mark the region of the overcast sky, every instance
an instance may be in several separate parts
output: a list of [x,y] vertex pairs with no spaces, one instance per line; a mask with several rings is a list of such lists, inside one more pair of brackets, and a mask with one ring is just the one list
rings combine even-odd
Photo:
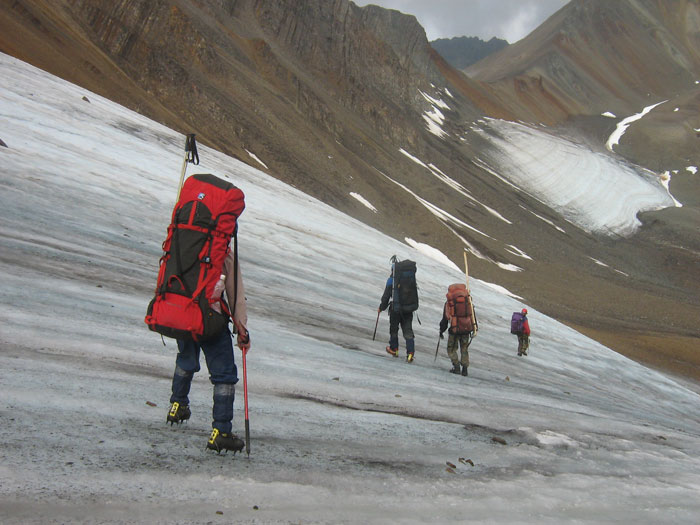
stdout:
[[450,38],[458,36],[476,36],[484,40],[488,40],[495,36],[513,43],[526,36],[550,16],[566,4],[570,0],[369,0],[352,0],[359,6],[371,4],[398,10],[404,13],[414,15],[425,30],[429,41],[441,38]]

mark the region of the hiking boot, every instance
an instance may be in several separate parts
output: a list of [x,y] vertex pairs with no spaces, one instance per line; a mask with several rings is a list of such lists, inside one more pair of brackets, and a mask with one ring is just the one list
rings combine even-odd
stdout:
[[459,364],[453,364],[453,368],[449,371],[454,374],[459,374],[461,373],[460,366]]
[[409,363],[413,363],[414,359],[414,354],[412,353],[408,353],[406,357],[406,361]]
[[168,413],[166,422],[170,422],[172,427],[173,422],[179,424],[189,419],[191,415],[191,412],[188,405],[182,405],[177,402],[173,402]]
[[392,347],[387,346],[386,349],[387,353],[395,357],[398,357],[399,353],[399,352],[398,348],[394,349],[390,348]]
[[461,371],[461,375],[464,376],[468,376],[468,366],[463,366]]
[[207,443],[207,449],[216,450],[219,455],[222,450],[230,450],[234,451],[234,456],[236,452],[242,451],[245,445],[244,441],[237,437],[236,435],[228,433],[222,433],[217,429],[213,429],[210,437]]

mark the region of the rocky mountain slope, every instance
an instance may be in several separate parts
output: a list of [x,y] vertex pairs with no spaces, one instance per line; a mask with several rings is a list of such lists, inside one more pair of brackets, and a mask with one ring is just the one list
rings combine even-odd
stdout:
[[[670,101],[648,119],[641,120],[631,127],[628,141],[620,144],[616,152],[655,171],[678,169],[698,160],[697,121],[700,117],[700,27],[700,3],[696,0],[629,0],[616,2],[574,0],[555,14],[526,38],[466,69],[469,76],[486,82],[499,93],[500,99],[522,117],[549,123],[559,123],[575,117],[596,117],[608,111],[621,118],[637,113],[646,106],[665,100]],[[596,127],[598,133],[608,132],[609,124]]]
[[[699,315],[697,272],[700,250],[693,232],[697,180],[685,175],[674,176],[670,186],[686,206],[644,214],[646,225],[631,237],[601,235],[568,223],[565,236],[545,224],[563,221],[561,214],[527,192],[517,191],[486,162],[498,132],[490,128],[484,116],[550,125],[541,132],[574,136],[605,154],[604,142],[616,122],[599,114],[608,110],[625,117],[648,105],[643,85],[655,75],[655,62],[633,62],[623,75],[603,43],[616,34],[630,54],[636,42],[660,56],[683,56],[660,71],[672,78],[667,82],[650,82],[654,97],[678,93],[692,107],[692,76],[697,73],[696,56],[682,45],[673,29],[697,13],[697,1],[671,2],[687,15],[684,19],[663,8],[668,2],[621,1],[606,9],[607,2],[572,2],[528,38],[473,66],[473,80],[451,67],[428,44],[425,33],[414,17],[372,6],[360,8],[346,0],[227,0],[192,2],[185,0],[33,0],[0,4],[0,50],[130,107],[183,133],[196,133],[199,140],[264,170],[402,241],[406,237],[434,246],[460,265],[464,248],[479,256],[469,259],[474,276],[505,286],[542,310],[584,331],[619,351],[687,375],[700,374],[693,348],[697,346]],[[578,77],[571,79],[562,57],[576,56]],[[624,272],[616,274],[591,264],[592,257]],[[692,108],[668,116],[685,118],[695,127]],[[625,18],[642,7],[648,18]],[[693,43],[692,24],[683,36]],[[600,103],[600,86],[610,88]],[[360,194],[374,210],[352,196]],[[629,137],[642,133],[632,125]],[[527,242],[527,257],[518,251]],[[660,37],[649,42],[649,30]]]

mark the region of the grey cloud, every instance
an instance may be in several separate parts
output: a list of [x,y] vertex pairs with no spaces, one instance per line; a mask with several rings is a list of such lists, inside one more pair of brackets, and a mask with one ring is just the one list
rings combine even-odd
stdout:
[[459,36],[476,36],[488,41],[492,37],[504,38],[512,43],[526,36],[551,15],[566,4],[569,0],[435,0],[431,1],[419,0],[382,0],[364,1],[355,1],[357,5],[373,4],[414,15],[425,29],[429,40]]

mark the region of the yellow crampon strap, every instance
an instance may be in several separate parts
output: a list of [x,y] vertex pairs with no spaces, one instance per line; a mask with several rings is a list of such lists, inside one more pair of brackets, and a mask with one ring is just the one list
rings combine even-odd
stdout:
[[213,429],[210,438],[208,442],[213,445],[216,439],[219,434],[219,430],[217,429]]
[[169,413],[169,414],[171,417],[175,417],[177,413],[179,408],[179,404],[178,402],[174,402]]

